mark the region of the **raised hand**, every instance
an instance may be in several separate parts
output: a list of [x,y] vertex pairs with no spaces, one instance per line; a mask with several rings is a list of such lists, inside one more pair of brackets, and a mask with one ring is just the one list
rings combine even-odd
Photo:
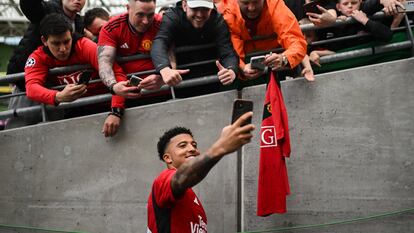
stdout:
[[223,67],[219,61],[217,59],[216,62],[216,66],[218,67],[219,71],[217,74],[218,76],[218,78],[223,85],[230,85],[234,80],[236,76],[236,75],[232,69],[227,68]]

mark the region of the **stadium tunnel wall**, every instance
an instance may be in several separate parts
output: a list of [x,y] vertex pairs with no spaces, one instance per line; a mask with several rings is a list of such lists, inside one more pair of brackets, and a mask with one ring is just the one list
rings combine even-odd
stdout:
[[[260,125],[265,89],[264,85],[242,89],[242,97],[254,100],[254,122],[257,127],[253,141],[242,149],[242,230],[249,231],[330,222],[414,207],[414,84],[413,75],[414,59],[397,61],[318,75],[315,84],[299,79],[282,82],[282,89],[289,114],[292,149],[291,158],[287,159],[288,170],[292,194],[288,198],[288,212],[283,215],[274,215],[264,218],[255,216],[259,153]],[[146,204],[153,180],[165,166],[158,158],[156,148],[158,137],[170,127],[181,125],[191,128],[202,151],[214,142],[221,130],[230,120],[233,99],[238,96],[236,90],[221,93],[133,108],[127,110],[120,130],[115,138],[105,139],[100,132],[106,113],[0,132],[0,224],[33,226],[56,229],[77,230],[93,233],[126,232],[146,232]],[[237,152],[223,159],[195,189],[207,212],[209,232],[226,233],[237,231]],[[414,214],[410,213],[348,225],[341,225],[313,230],[296,230],[296,232],[411,232],[414,228]],[[17,232],[10,229],[1,229],[0,232]],[[26,230],[18,232],[39,232]]]

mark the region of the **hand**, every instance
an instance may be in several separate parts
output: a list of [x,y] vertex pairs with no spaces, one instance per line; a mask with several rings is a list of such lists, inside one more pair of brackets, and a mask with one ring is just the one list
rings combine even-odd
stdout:
[[108,115],[105,121],[102,129],[102,133],[103,133],[105,137],[111,137],[115,135],[120,125],[121,120],[118,116],[112,115]]
[[397,0],[380,0],[380,2],[384,7],[383,11],[384,11],[385,14],[389,16],[394,15],[398,15],[397,6],[403,9],[405,9],[403,4]]
[[55,98],[57,105],[58,103],[67,102],[71,102],[77,99],[83,95],[87,92],[87,86],[84,84],[79,85],[75,84],[69,84],[65,86],[65,88],[61,91],[57,92]]
[[354,10],[351,14],[352,17],[359,22],[364,25],[366,25],[369,19],[366,14],[362,11],[358,10]]
[[85,28],[84,29],[84,35],[91,40],[93,40],[95,37],[90,31]]
[[129,82],[127,81],[122,81],[117,83],[113,86],[113,90],[116,94],[117,95],[127,98],[137,98],[141,96],[141,94],[139,93],[141,89],[139,87],[135,86],[129,86]]
[[151,90],[157,90],[161,88],[164,83],[164,82],[161,76],[159,75],[153,74],[146,77],[142,80],[138,86],[138,88],[142,89]]
[[240,117],[231,125],[224,127],[221,134],[220,138],[214,143],[207,153],[214,157],[218,156],[219,157],[234,152],[242,146],[250,142],[251,138],[253,137],[252,132],[255,128],[254,124],[250,124],[242,126],[245,121],[252,117],[253,112],[247,112]]
[[310,61],[317,65],[317,66],[321,67],[320,61],[320,57],[318,53],[316,51],[312,51],[309,56]]
[[243,76],[248,80],[256,79],[264,73],[264,71],[256,70],[258,69],[253,69],[251,68],[251,64],[249,63],[250,64],[246,64],[243,70]]
[[336,18],[342,21],[346,21],[348,18],[348,17],[344,15],[341,15]]
[[181,75],[184,74],[189,73],[190,70],[189,69],[183,70],[176,69],[172,69],[168,67],[165,67],[160,71],[162,78],[164,82],[165,83],[170,86],[175,86],[179,84],[182,80],[182,79]]
[[310,67],[306,67],[301,71],[303,72],[301,72],[304,77],[306,80],[311,82],[315,81],[313,69]]
[[264,59],[263,63],[265,66],[269,66],[272,70],[273,71],[282,68],[282,64],[283,56],[282,54],[272,53],[265,55],[265,61]]
[[217,59],[216,62],[216,66],[218,67],[219,71],[217,74],[218,76],[218,78],[223,85],[230,85],[234,80],[236,76],[236,75],[232,69],[227,68],[223,67],[219,61]]
[[318,26],[328,26],[334,24],[336,20],[336,13],[330,11],[318,5],[317,4],[317,8],[321,11],[321,14],[314,13],[310,12],[306,13],[306,14],[311,22],[315,25]]

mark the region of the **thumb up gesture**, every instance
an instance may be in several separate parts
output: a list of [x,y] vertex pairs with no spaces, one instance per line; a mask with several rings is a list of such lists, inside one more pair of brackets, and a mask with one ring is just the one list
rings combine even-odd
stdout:
[[219,71],[218,70],[218,74],[217,72],[218,78],[223,85],[230,85],[234,80],[236,76],[235,72],[232,69],[223,67],[223,66],[217,59],[216,61],[216,65]]

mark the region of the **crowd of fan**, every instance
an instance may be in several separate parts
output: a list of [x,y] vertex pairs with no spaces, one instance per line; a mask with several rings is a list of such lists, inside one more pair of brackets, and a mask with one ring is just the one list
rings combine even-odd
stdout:
[[[300,67],[302,75],[309,81],[315,81],[311,63],[321,66],[319,60],[321,56],[331,54],[344,47],[355,45],[355,41],[314,48],[310,47],[312,41],[370,32],[375,40],[390,41],[392,36],[391,28],[399,26],[404,16],[399,9],[405,9],[401,1],[394,0],[326,0],[319,3],[316,12],[305,12],[303,5],[309,1],[277,0],[214,0],[184,0],[177,2],[175,6],[161,8],[159,14],[155,13],[156,5],[155,0],[128,0],[126,13],[110,17],[108,12],[100,8],[89,9],[82,18],[79,14],[87,0],[20,0],[20,8],[31,23],[9,62],[7,74],[25,72],[25,82],[16,83],[12,93],[26,92],[26,96],[18,96],[10,99],[9,110],[37,105],[41,103],[56,106],[64,102],[71,102],[81,97],[112,92],[111,106],[104,104],[65,110],[61,112],[56,111],[49,118],[53,120],[76,116],[111,109],[103,125],[102,132],[106,137],[115,135],[120,125],[125,106],[130,106],[168,99],[168,91],[142,96],[141,90],[159,90],[163,85],[176,86],[184,79],[216,74],[219,82],[197,87],[188,88],[174,93],[180,98],[218,91],[223,86],[231,85],[237,78],[241,80],[252,80],[264,76],[269,72],[278,72],[282,69]],[[10,118],[5,128],[11,128],[38,123],[42,120],[40,114],[35,114]],[[272,51],[281,46],[285,51],[267,53],[262,63],[266,68],[262,70],[253,67],[246,54],[259,51]],[[49,69],[76,64],[89,64],[92,68],[59,75],[48,75]],[[214,46],[194,51],[175,53],[177,47],[214,44]],[[298,19],[301,24],[311,24],[328,28],[303,34],[299,26]],[[128,78],[130,74],[147,70],[155,70],[153,74],[139,76],[137,85],[132,85]],[[125,62],[116,62],[116,58],[129,56],[138,54],[145,54],[151,57]],[[359,23],[336,27],[330,27],[338,20],[345,20],[352,17]],[[379,21],[368,18],[382,9],[389,17]],[[102,82],[84,83],[83,77],[89,75],[91,80],[101,78]],[[189,63],[199,63],[203,65],[183,69],[178,68]],[[56,90],[50,88],[59,85],[66,85],[62,90]],[[357,43],[364,43],[366,37]],[[202,62],[209,60],[215,61],[210,63]]]

